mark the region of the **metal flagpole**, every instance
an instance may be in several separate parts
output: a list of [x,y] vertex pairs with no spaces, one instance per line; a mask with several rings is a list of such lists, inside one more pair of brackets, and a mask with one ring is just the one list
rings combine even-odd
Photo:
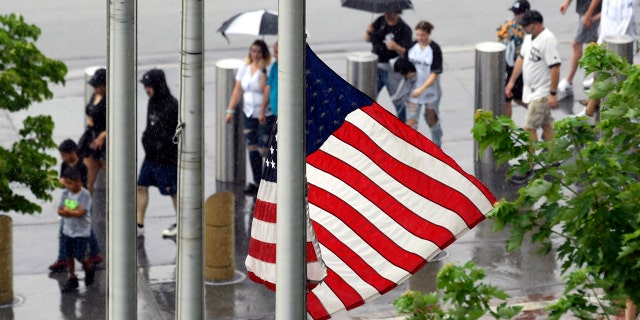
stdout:
[[131,213],[136,211],[136,122],[136,72],[137,66],[136,55],[136,0],[113,1],[109,1],[108,37],[107,111],[108,117],[107,151],[108,177],[107,182],[108,220],[108,274],[108,319],[136,319],[137,315],[136,230],[136,215]]
[[306,319],[306,256],[305,252],[306,236],[306,226],[304,200],[305,192],[305,149],[304,112],[305,70],[305,0],[279,0],[279,15],[278,22],[279,38],[278,42],[279,46],[278,79],[279,83],[278,100],[278,162],[277,174],[278,178],[277,209],[278,221],[277,225],[276,278],[276,319]]
[[203,57],[204,43],[204,13],[203,6],[204,0],[182,0],[182,35],[181,58],[180,107],[180,123],[176,134],[179,139],[178,229],[177,277],[176,284],[176,319],[203,319],[204,315],[203,252],[202,235],[203,223],[203,174],[202,165],[203,161],[204,95],[204,61]]

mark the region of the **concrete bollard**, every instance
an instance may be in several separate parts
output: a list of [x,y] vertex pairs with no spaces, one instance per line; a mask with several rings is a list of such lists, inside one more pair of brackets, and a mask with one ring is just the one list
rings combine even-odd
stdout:
[[216,180],[220,182],[234,182],[243,185],[245,181],[246,159],[246,152],[243,141],[244,137],[243,128],[242,101],[236,107],[234,117],[231,123],[227,124],[225,122],[227,108],[235,83],[235,78],[236,72],[245,62],[239,59],[224,59],[216,62],[216,79],[217,83],[216,92],[216,143],[217,147],[216,158]]
[[621,57],[626,59],[628,63],[633,64],[634,48],[634,40],[632,36],[626,35],[610,35],[604,37],[603,40],[606,45],[606,49],[613,51]]
[[417,272],[409,278],[409,290],[418,291],[424,293],[431,293],[437,291],[437,275],[440,270],[444,264],[444,260],[449,257],[449,251],[444,250],[439,253],[433,258],[422,268]]
[[352,52],[347,55],[347,82],[357,88],[371,98],[375,100],[377,95],[377,55],[371,52],[366,52],[362,51],[360,52]]
[[0,305],[12,303],[14,297],[13,286],[13,277],[12,238],[12,218],[6,215],[0,215]]
[[[476,45],[475,74],[475,103],[473,113],[478,109],[480,109],[492,111],[495,116],[504,115],[505,95],[504,91],[506,79],[505,45],[497,42],[483,42]],[[474,141],[474,160],[475,176],[485,183],[498,197],[505,196],[509,191],[506,187],[505,179],[508,168],[506,165],[499,166],[497,165],[491,149],[487,149],[483,154],[478,154],[478,143]]]
[[234,258],[235,246],[234,219],[235,215],[235,195],[231,192],[219,192],[206,199],[205,203],[205,231],[204,238],[205,264],[204,273],[205,281],[223,281],[233,279],[235,270]]

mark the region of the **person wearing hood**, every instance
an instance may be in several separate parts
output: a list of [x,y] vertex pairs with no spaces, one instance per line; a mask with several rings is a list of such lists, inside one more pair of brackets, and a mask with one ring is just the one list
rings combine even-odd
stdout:
[[[146,93],[149,97],[146,127],[142,137],[142,143],[145,155],[139,174],[137,184],[137,236],[144,236],[144,218],[148,203],[148,186],[156,186],[162,195],[171,196],[175,210],[177,203],[177,179],[178,145],[172,141],[177,127],[179,107],[177,100],[171,93],[167,85],[164,71],[157,69],[152,69],[144,74],[140,82],[144,85]],[[163,236],[171,237],[177,235],[177,224],[174,224],[162,232]]]

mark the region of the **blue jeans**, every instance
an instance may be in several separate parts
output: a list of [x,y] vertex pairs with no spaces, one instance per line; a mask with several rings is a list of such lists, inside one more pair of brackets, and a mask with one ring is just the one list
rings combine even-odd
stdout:
[[[377,93],[379,94],[383,87],[386,87],[388,92],[389,96],[393,96],[398,86],[398,83],[391,83],[389,75],[389,71],[379,68],[378,69]],[[406,122],[406,107],[404,103],[399,105],[394,105],[398,119],[403,122]]]

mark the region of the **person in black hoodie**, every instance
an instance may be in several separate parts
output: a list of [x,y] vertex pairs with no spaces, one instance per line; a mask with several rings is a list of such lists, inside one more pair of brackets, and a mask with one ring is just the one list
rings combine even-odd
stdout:
[[[153,69],[144,74],[140,81],[144,86],[149,97],[146,127],[142,137],[142,143],[145,153],[145,157],[139,173],[137,184],[137,236],[144,236],[144,219],[148,201],[148,186],[156,186],[162,195],[171,196],[175,210],[177,201],[177,179],[178,145],[172,141],[177,125],[179,108],[177,99],[173,97],[167,85],[164,71],[157,69]],[[176,236],[178,225],[174,224],[162,232],[163,236]]]

